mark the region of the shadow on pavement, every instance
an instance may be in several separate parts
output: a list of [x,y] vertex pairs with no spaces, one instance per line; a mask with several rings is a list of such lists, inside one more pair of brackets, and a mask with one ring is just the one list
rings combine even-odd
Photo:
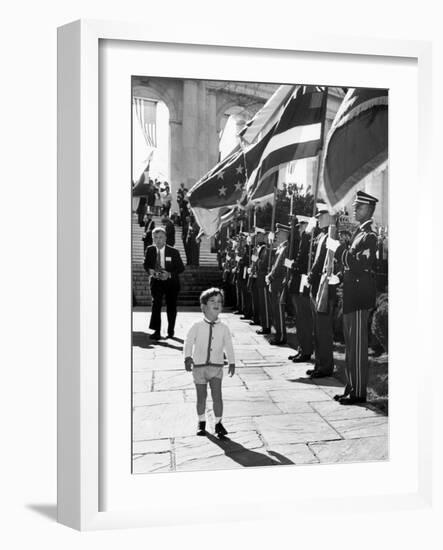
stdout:
[[304,377],[293,379],[288,379],[289,382],[293,382],[316,386],[341,387],[335,378],[331,376],[326,377],[322,378],[317,378],[313,379],[308,376]]
[[163,341],[155,341],[154,344],[156,346],[171,348],[176,350],[181,351],[183,350],[183,346],[175,346],[167,342]]
[[273,451],[269,451],[275,458],[275,460],[267,455],[248,449],[242,445],[228,438],[220,439],[208,433],[207,438],[213,443],[221,448],[228,457],[242,466],[246,467],[257,466],[271,466],[295,464],[291,460],[278,453]]
[[[144,332],[138,331],[133,331],[132,336],[132,344],[134,347],[138,347],[146,349],[152,349],[156,346],[168,347],[180,351],[184,350],[182,346],[176,346],[164,340],[163,341],[153,340],[150,339],[148,334]],[[175,337],[173,338],[169,338],[169,340],[173,340],[178,342],[183,343],[182,339]]]
[[132,336],[132,344],[134,347],[138,347],[146,349],[152,349],[153,347],[153,341],[150,341],[147,334],[144,332],[137,331],[133,331]]
[[172,340],[179,342],[183,344],[184,343],[184,339],[176,337],[175,335],[174,337],[170,337],[167,339]]

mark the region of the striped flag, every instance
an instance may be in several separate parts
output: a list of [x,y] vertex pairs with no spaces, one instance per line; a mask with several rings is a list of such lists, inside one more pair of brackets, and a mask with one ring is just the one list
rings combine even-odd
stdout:
[[321,149],[327,98],[327,91],[318,87],[308,86],[299,86],[289,99],[280,118],[274,127],[272,135],[264,148],[259,164],[249,178],[247,191],[248,199],[253,200],[272,193],[276,175],[281,165],[292,161],[316,156]]
[[388,89],[351,88],[347,92],[339,109],[326,139],[321,170],[321,184],[323,188],[325,198],[332,210],[337,210],[347,203],[355,190],[355,186],[365,177],[373,171],[380,168],[388,160]]
[[133,98],[134,107],[134,111],[143,133],[146,144],[149,148],[157,148],[157,142],[156,121],[157,117],[157,102],[141,98]]

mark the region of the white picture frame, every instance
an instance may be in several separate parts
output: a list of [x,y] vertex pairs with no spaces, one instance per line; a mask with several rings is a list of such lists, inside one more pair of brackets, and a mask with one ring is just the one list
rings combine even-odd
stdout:
[[[153,501],[142,508],[123,505],[109,510],[102,510],[100,503],[102,444],[101,422],[103,410],[99,399],[102,395],[100,342],[101,334],[100,303],[102,297],[100,283],[101,246],[98,213],[101,208],[99,166],[101,152],[99,120],[100,104],[99,96],[100,42],[108,40],[161,45],[194,44],[204,50],[209,46],[234,48],[233,52],[246,48],[270,50],[275,52],[294,51],[322,55],[326,52],[342,56],[360,56],[385,57],[393,60],[412,59],[418,66],[418,164],[420,187],[429,197],[432,193],[429,154],[431,119],[429,95],[431,76],[431,45],[426,42],[363,39],[340,36],[332,37],[299,34],[294,37],[225,40],[221,37],[187,36],[185,28],[180,35],[165,36],[163,32],[148,32],[143,25],[87,20],[64,25],[58,33],[58,356],[58,522],[80,530],[149,526],[181,522],[205,521],[213,517],[211,511],[185,506],[184,501],[176,498],[171,514]],[[417,468],[412,484],[415,488],[385,494],[381,496],[346,492],[328,500],[328,505],[345,513],[357,504],[368,511],[374,506],[379,509],[419,508],[430,505],[432,492],[431,443],[431,403],[426,400],[422,386],[417,389]],[[260,519],[266,510],[267,496],[260,499],[242,499],[219,519]],[[302,504],[305,511],[310,509],[321,513],[326,499],[315,491],[312,499],[297,500],[293,494],[280,494],[284,510],[292,510]],[[206,480],[214,473],[207,472],[199,474],[166,474],[184,476],[200,475]],[[429,251],[429,245],[418,251],[422,260]],[[280,482],[288,474],[289,470],[281,469]],[[358,472],[356,464],[341,467]],[[418,283],[419,272],[410,275]],[[234,475],[237,482],[239,473],[235,471]]]

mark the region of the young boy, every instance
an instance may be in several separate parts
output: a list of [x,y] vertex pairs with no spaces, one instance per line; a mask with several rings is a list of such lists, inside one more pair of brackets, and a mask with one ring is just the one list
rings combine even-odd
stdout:
[[215,420],[215,433],[221,439],[228,433],[222,424],[223,403],[222,398],[222,383],[224,360],[224,352],[227,356],[229,367],[228,372],[231,377],[235,374],[235,361],[231,334],[227,325],[221,322],[218,318],[222,310],[224,297],[223,291],[218,288],[211,288],[201,293],[200,304],[204,316],[203,320],[195,323],[190,329],[187,335],[184,347],[185,369],[192,372],[197,394],[198,436],[206,436],[206,419],[205,414],[208,382],[211,390]]

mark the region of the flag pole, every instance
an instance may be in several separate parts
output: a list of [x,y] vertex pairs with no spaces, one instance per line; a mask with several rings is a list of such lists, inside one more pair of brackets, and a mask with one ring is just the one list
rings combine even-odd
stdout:
[[[321,162],[323,153],[324,143],[324,139],[326,119],[327,108],[328,92],[328,86],[325,86],[325,92],[326,96],[325,100],[323,118],[323,122],[321,128],[320,145],[320,149],[318,155],[318,166],[314,191],[312,218],[315,216],[320,181],[321,169]],[[312,264],[312,254],[314,235],[314,230],[312,230],[311,235],[309,247],[308,264],[308,273],[310,272]]]
[[[277,178],[275,178],[274,185],[274,192],[273,196],[274,198],[273,203],[271,223],[271,234],[272,232],[274,239],[275,237],[275,225],[276,211],[277,193],[277,189],[278,171],[277,173]],[[268,263],[268,271],[270,271],[272,264],[272,247],[268,237],[269,248]]]

